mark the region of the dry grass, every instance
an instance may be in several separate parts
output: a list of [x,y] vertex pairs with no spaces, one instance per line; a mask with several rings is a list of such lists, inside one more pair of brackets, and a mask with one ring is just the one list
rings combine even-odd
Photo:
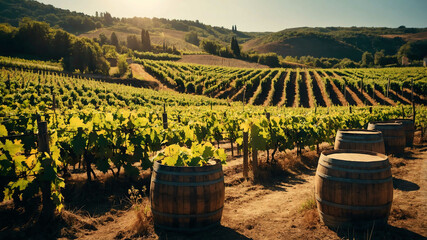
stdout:
[[229,67],[250,68],[268,68],[268,66],[256,63],[252,63],[237,59],[229,58],[225,58],[217,56],[211,55],[184,55],[178,62],[208,65],[224,66]]
[[133,226],[133,230],[136,231],[136,235],[141,236],[146,236],[153,232],[153,219],[152,215],[151,210],[147,204],[146,207],[137,211],[137,218]]

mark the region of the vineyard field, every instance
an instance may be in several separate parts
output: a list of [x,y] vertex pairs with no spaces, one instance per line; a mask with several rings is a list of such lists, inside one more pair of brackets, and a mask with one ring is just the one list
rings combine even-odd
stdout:
[[[156,77],[163,76],[162,84],[187,93],[168,90],[158,91],[112,83],[107,83],[46,69],[36,69],[3,68],[0,72],[0,142],[1,198],[29,211],[32,202],[39,197],[39,193],[49,196],[52,202],[42,202],[42,217],[52,205],[56,212],[68,212],[71,206],[79,206],[75,201],[83,201],[85,196],[71,190],[76,188],[76,178],[91,185],[104,183],[104,176],[110,176],[115,185],[126,179],[136,185],[147,180],[144,175],[152,169],[153,161],[163,151],[177,151],[185,156],[187,148],[197,151],[207,151],[223,161],[232,160],[226,169],[241,174],[237,160],[242,158],[244,131],[249,134],[248,145],[251,152],[259,152],[260,164],[277,168],[294,169],[294,163],[282,163],[291,152],[296,159],[307,153],[314,154],[328,148],[333,141],[337,129],[348,128],[365,128],[369,122],[412,116],[412,106],[398,105],[382,106],[381,98],[394,103],[402,103],[385,97],[380,85],[372,81],[371,85],[356,77],[361,73],[348,70],[267,69],[252,69],[213,67],[143,60],[144,68]],[[416,105],[415,127],[421,132],[421,139],[425,138],[427,126],[427,108],[423,105]],[[40,150],[40,128],[45,121],[49,138],[47,151]],[[368,99],[370,88],[375,95],[372,104],[360,104],[364,96]],[[178,164],[193,166],[203,164],[199,161],[174,161]],[[415,88],[420,101],[424,96],[420,91],[423,87],[421,78]],[[408,83],[403,82],[401,86],[407,93]],[[395,91],[396,99],[406,99]],[[348,80],[354,74],[355,83]],[[83,232],[76,232],[74,236],[82,236]],[[347,102],[358,106],[348,107]],[[88,204],[94,208],[97,204]],[[360,91],[359,84],[364,84]],[[239,204],[230,200],[232,204]]]
[[[135,60],[143,65],[147,71],[169,87],[178,91],[243,102],[255,105],[282,106],[293,107],[299,106],[307,108],[317,106],[327,107],[332,105],[341,106],[361,106],[384,105],[395,106],[399,104],[407,105],[411,104],[411,80],[414,80],[414,101],[418,104],[426,104],[427,80],[427,73],[424,68],[367,69],[311,69],[307,70],[301,69],[266,69],[262,70],[248,69],[240,69],[224,67],[145,60]],[[281,96],[275,93],[276,88],[279,92],[287,92]],[[268,100],[272,96],[276,96],[274,101]],[[290,78],[281,78],[282,74]],[[274,81],[274,88],[270,85]]]

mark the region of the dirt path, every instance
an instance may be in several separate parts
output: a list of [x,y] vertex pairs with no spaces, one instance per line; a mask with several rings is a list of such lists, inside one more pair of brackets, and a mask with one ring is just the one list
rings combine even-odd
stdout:
[[324,89],[324,87],[319,76],[314,73],[314,71],[310,71],[310,75],[312,79],[313,87],[313,92],[315,96],[316,102],[317,105],[323,107],[330,106],[330,104],[329,102],[327,106],[327,101],[326,99],[328,98]]
[[[263,105],[265,106],[269,106],[270,105],[274,106],[278,105],[281,100],[283,96],[284,88],[284,82],[287,75],[288,74],[290,74],[286,71],[282,71],[281,74],[278,79],[275,83],[273,87],[274,87],[274,91],[272,91],[272,93],[269,93],[269,95],[266,101]],[[271,100],[271,101],[268,100],[272,99]],[[272,94],[272,96],[270,95],[271,94]]]
[[390,95],[392,100],[396,101],[396,100],[402,103],[403,104],[411,104],[410,100],[409,100],[401,95],[399,94],[395,91],[391,89],[390,88],[389,93]]
[[348,94],[349,95],[350,95],[353,100],[355,105],[360,106],[364,106],[363,102],[360,99],[356,94],[356,93],[351,90],[348,86],[346,86],[346,90]]
[[133,63],[129,65],[131,67],[133,76],[138,79],[140,79],[148,81],[157,83],[159,87],[159,89],[166,90],[164,89],[169,89],[168,87],[164,85],[158,80],[151,75],[146,72],[144,68],[145,67],[140,64],[137,64]]
[[383,94],[379,91],[375,89],[376,90],[374,90],[377,102],[379,102],[383,104],[384,105],[388,105],[395,106],[397,105],[394,101],[389,98],[388,98]]
[[[225,239],[360,239],[365,239],[367,232],[357,233],[345,230],[334,231],[321,224],[316,209],[310,208],[303,209],[302,206],[311,200],[314,194],[314,180],[318,156],[314,151],[304,150],[302,158],[296,158],[294,150],[277,154],[277,159],[282,166],[287,164],[290,168],[284,171],[266,167],[261,170],[261,180],[257,183],[244,180],[242,174],[242,155],[228,156],[227,165],[223,166],[225,178],[225,200],[222,219],[220,227],[196,234],[190,234],[186,235],[168,232],[153,232],[152,225],[148,235],[138,237],[132,227],[137,221],[136,211],[132,209],[121,211],[111,211],[99,217],[86,219],[87,223],[74,236],[80,239],[90,240],[95,239],[202,239],[210,240]],[[427,168],[427,144],[411,149],[407,148],[403,157],[389,157],[392,168],[394,192],[393,203],[389,220],[389,226],[382,230],[375,230],[371,239],[425,239],[427,235],[427,176],[425,172]],[[230,155],[230,143],[223,143],[219,146],[225,149]],[[265,159],[265,153],[260,151],[259,160]],[[321,148],[332,148],[328,144],[324,143]]]
[[297,78],[296,80],[297,75],[296,72],[292,71],[290,74],[290,79],[286,87],[286,107],[291,107],[294,105],[296,92],[296,86],[297,86],[296,82]]

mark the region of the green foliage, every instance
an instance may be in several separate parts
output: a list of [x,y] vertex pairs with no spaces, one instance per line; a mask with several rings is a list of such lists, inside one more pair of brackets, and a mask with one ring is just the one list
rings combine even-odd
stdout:
[[362,58],[361,62],[362,66],[366,67],[371,66],[373,66],[374,62],[374,58],[372,54],[369,52],[364,52],[362,56]]
[[212,40],[207,39],[203,39],[200,43],[200,48],[207,52],[211,54],[217,55],[220,49],[221,49],[221,45],[217,42]]
[[136,50],[140,50],[142,49],[142,45],[140,40],[138,39],[136,35],[128,35],[127,38],[127,46],[129,49]]
[[209,143],[200,144],[194,145],[191,148],[181,147],[178,145],[170,145],[160,152],[154,157],[153,161],[161,161],[162,164],[170,166],[203,166],[208,164],[209,160],[216,160],[225,165],[226,159],[226,155],[224,149],[216,149]]
[[231,49],[234,55],[234,56],[239,57],[240,57],[240,48],[237,40],[234,36],[231,41]]
[[200,38],[199,40],[197,32],[193,31],[190,32],[185,35],[185,41],[189,43],[193,44],[197,46],[199,46],[200,42]]
[[152,47],[151,44],[150,36],[148,30],[141,29],[141,50],[144,51],[150,51]]
[[113,45],[103,45],[102,48],[103,54],[105,58],[117,58],[118,56],[116,49],[117,48]]
[[117,63],[119,71],[120,76],[122,76],[127,72],[128,68],[129,67],[127,62],[126,59],[126,55],[120,55],[118,59],[118,63]]
[[144,52],[135,51],[133,52],[135,57],[140,59],[159,60],[168,60],[175,61],[181,59],[181,55],[172,54],[168,53],[162,53]]
[[421,41],[409,42],[405,44],[399,49],[398,54],[398,55],[401,60],[401,57],[405,56],[412,60],[421,60],[425,57],[427,56],[427,40],[419,40]]
[[115,32],[112,32],[111,37],[110,35],[110,39],[111,45],[112,45],[116,47],[116,50],[118,50],[119,46],[119,42],[117,36]]
[[383,66],[385,65],[384,62],[384,58],[385,56],[384,51],[379,51],[374,54],[374,64],[379,66]]
[[90,72],[101,73],[107,76],[109,71],[109,66],[108,62],[104,58],[102,50],[98,43],[95,43],[94,41],[87,38],[76,38],[72,46],[71,51],[71,56],[64,57],[64,69],[71,71],[78,70],[83,73],[86,72]]

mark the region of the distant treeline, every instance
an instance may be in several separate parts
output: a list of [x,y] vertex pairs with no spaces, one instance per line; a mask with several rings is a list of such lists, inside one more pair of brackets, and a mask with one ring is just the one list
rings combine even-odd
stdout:
[[56,29],[50,28],[48,24],[43,22],[33,21],[29,19],[23,19],[20,24],[19,29],[6,24],[0,24],[0,55],[16,55],[47,60],[62,60],[64,70],[71,71],[79,70],[81,72],[87,72],[108,74],[109,69],[109,65],[104,56],[103,51],[99,44],[91,39],[77,37],[60,29]]

